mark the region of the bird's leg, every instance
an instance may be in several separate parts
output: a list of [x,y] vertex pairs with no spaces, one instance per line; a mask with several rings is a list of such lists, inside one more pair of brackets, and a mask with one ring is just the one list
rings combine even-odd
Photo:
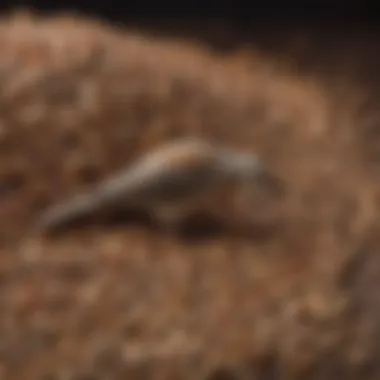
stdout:
[[157,207],[152,210],[152,215],[154,219],[158,222],[159,226],[170,233],[175,235],[180,234],[183,220],[183,213],[180,209],[173,207],[165,206]]

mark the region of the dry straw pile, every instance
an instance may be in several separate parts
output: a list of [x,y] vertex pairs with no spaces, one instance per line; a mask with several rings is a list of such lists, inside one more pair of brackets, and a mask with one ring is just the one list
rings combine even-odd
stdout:
[[[380,375],[379,296],[380,260],[377,256],[380,221],[377,209],[377,125],[380,119],[376,106],[377,77],[370,77],[374,64],[359,40],[351,40],[338,51],[308,50],[301,40],[280,52],[288,61],[259,53],[254,47],[233,56],[216,56],[212,51],[190,43],[159,40],[152,36],[124,31],[96,22],[69,16],[46,18],[17,14],[0,22],[0,233],[2,244],[0,259],[0,378],[11,379],[260,379],[377,379]],[[84,189],[161,141],[188,134],[202,136],[257,152],[286,181],[287,195],[283,205],[287,221],[272,233],[252,239],[221,235],[197,242],[184,241],[144,225],[84,227],[50,240],[28,233],[34,219],[46,205]]]

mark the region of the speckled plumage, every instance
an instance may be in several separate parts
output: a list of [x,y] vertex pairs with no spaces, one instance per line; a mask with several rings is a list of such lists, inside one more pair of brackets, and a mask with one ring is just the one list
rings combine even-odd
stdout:
[[105,209],[120,209],[131,207],[146,210],[162,223],[171,224],[183,219],[193,212],[201,210],[213,214],[221,214],[228,211],[227,205],[235,201],[236,189],[260,178],[271,177],[255,154],[243,152],[215,144],[196,138],[183,138],[159,146],[96,187],[93,191],[78,195],[71,200],[51,207],[42,215],[37,225],[45,230],[51,230],[79,217],[95,213]]

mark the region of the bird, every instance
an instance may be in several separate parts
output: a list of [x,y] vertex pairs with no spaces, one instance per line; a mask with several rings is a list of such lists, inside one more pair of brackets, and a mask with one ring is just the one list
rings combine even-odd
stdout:
[[263,183],[269,188],[279,190],[281,187],[279,179],[270,172],[255,153],[243,151],[197,137],[182,137],[160,144],[97,185],[92,189],[77,195],[68,200],[49,207],[42,214],[37,222],[37,226],[44,231],[52,231],[77,219],[106,210],[122,211],[131,208],[147,211],[155,220],[168,227],[175,226],[197,210],[229,218],[232,214],[228,214],[234,202],[237,189],[246,188],[251,184],[259,182]]

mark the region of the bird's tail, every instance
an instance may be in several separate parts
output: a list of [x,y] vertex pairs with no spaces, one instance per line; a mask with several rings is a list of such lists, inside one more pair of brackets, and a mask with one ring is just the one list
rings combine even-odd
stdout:
[[63,227],[70,223],[91,215],[96,209],[96,199],[90,194],[78,195],[73,199],[66,202],[55,205],[47,209],[38,220],[36,224],[37,229],[47,232]]

